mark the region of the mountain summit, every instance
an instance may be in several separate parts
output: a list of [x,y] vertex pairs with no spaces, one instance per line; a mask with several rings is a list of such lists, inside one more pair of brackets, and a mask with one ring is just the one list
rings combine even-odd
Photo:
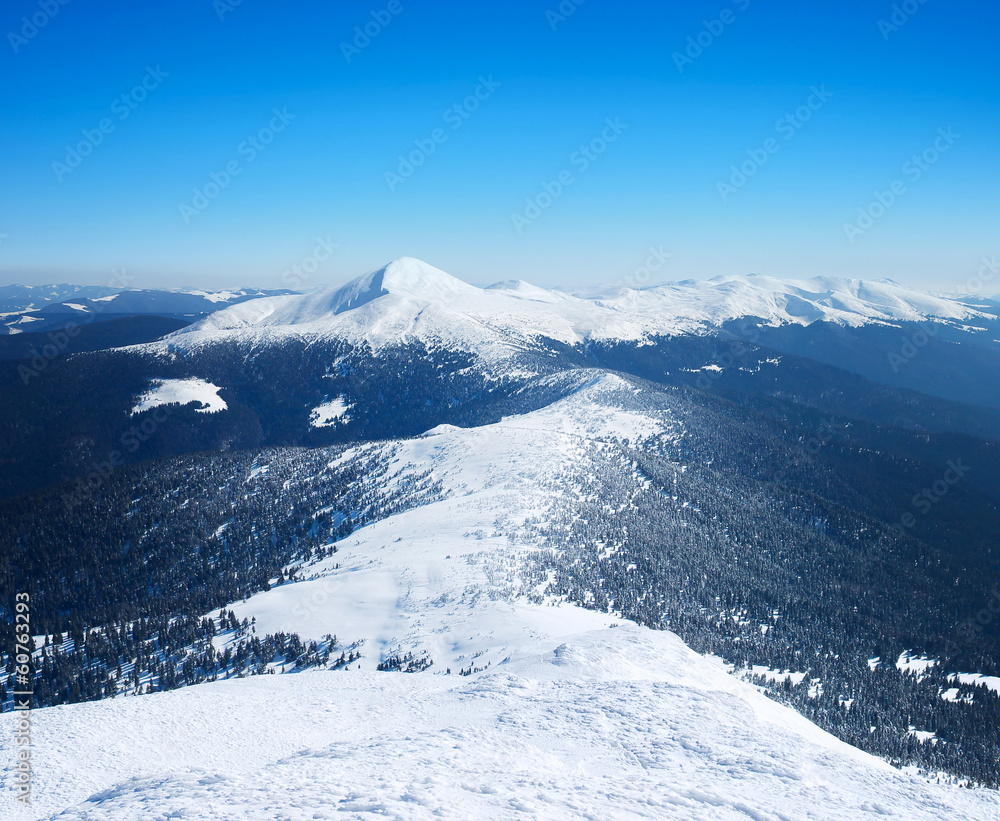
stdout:
[[449,302],[458,295],[469,295],[480,293],[478,289],[435,267],[413,257],[401,257],[379,269],[356,279],[339,288],[323,291],[323,297],[327,299],[332,313],[337,314],[363,306],[380,297],[389,295],[429,302]]
[[481,293],[479,289],[427,263],[412,257],[403,256],[397,259],[382,268],[355,281],[352,285],[370,285],[381,289],[379,295],[390,294],[415,298],[433,302],[448,301],[457,295],[469,295]]
[[603,340],[639,340],[715,331],[734,319],[751,318],[769,326],[806,326],[821,322],[845,326],[888,325],[932,319],[979,325],[996,319],[983,314],[981,308],[957,299],[931,295],[892,282],[821,278],[786,281],[760,275],[720,277],[661,284],[639,289],[614,286],[580,295],[537,287],[518,280],[479,289],[425,262],[404,256],[381,268],[339,287],[308,294],[259,299],[223,310],[170,337],[170,344],[188,345],[217,340],[229,333],[302,334],[368,344],[374,349],[409,341],[455,346],[493,361],[547,339],[570,345]]

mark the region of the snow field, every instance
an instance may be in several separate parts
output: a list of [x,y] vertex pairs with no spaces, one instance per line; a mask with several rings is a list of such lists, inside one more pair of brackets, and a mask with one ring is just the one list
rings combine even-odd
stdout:
[[221,388],[200,378],[190,378],[186,379],[171,379],[157,380],[149,390],[139,397],[132,411],[133,415],[165,405],[176,404],[184,405],[195,403],[199,405],[195,410],[202,413],[214,413],[226,410],[229,405],[217,394]]

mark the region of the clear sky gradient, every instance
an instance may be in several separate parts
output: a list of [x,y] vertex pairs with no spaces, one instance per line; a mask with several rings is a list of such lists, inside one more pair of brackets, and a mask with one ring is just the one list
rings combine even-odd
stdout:
[[[673,255],[653,278],[666,280],[755,272],[784,277],[826,275],[892,279],[932,289],[959,291],[1000,248],[998,177],[1000,169],[1000,13],[995,3],[935,0],[883,3],[866,0],[796,3],[750,0],[673,3],[594,0],[510,0],[506,2],[190,0],[157,3],[111,0],[11,0],[0,13],[0,88],[4,115],[0,123],[0,283],[66,281],[107,285],[124,269],[132,286],[286,287],[285,270],[312,255],[319,237],[339,247],[301,287],[342,282],[403,254],[419,257],[474,283],[513,278],[569,287],[625,280],[656,248]],[[1000,273],[986,291],[1000,292]]]

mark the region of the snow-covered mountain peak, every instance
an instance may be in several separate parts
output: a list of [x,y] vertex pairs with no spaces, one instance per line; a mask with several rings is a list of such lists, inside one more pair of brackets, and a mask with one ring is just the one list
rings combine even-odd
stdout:
[[459,296],[469,296],[479,293],[479,289],[429,264],[415,258],[403,256],[393,261],[381,268],[354,280],[339,288],[326,293],[331,294],[330,305],[334,314],[360,307],[380,297],[390,295],[430,303],[449,303]]
[[590,302],[519,282],[486,289],[477,288],[431,265],[411,257],[403,257],[340,287],[305,295],[261,300],[227,309],[169,337],[169,344],[194,344],[219,339],[231,333],[260,332],[342,338],[356,344],[367,344],[376,349],[414,341],[460,348],[493,360],[524,348],[540,335],[572,344],[582,341],[594,326],[588,312],[601,309]]
[[412,257],[403,256],[395,260],[370,276],[380,280],[383,291],[387,293],[414,297],[432,301],[448,300],[458,294],[477,294],[479,289],[427,263]]
[[733,320],[748,318],[774,327],[828,322],[850,327],[929,321],[982,324],[996,319],[960,300],[929,294],[890,281],[827,278],[783,280],[761,274],[720,276],[709,280],[687,280],[634,289],[620,285],[579,294],[539,287],[519,280],[508,280],[480,289],[413,257],[403,257],[337,288],[306,294],[255,300],[223,310],[170,337],[168,344],[190,345],[216,340],[232,333],[333,337],[379,349],[412,342],[462,349],[494,362],[533,348],[544,339],[571,345],[603,340],[632,341],[713,331]]

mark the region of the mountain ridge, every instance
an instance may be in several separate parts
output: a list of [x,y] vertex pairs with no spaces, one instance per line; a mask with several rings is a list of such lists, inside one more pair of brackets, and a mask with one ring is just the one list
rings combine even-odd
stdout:
[[494,354],[513,343],[517,348],[544,336],[570,346],[601,339],[635,340],[720,329],[729,320],[752,319],[774,326],[827,322],[851,327],[933,321],[984,328],[998,320],[996,315],[957,299],[926,293],[886,280],[816,278],[809,280],[782,280],[760,275],[717,277],[711,280],[687,280],[635,289],[618,286],[591,291],[586,297],[511,279],[480,289],[415,258],[405,256],[344,285],[305,295],[261,299],[224,309],[172,336],[171,341],[183,344],[236,332],[279,330],[320,335],[341,335],[379,347],[381,332],[394,342],[401,338],[465,344]]

